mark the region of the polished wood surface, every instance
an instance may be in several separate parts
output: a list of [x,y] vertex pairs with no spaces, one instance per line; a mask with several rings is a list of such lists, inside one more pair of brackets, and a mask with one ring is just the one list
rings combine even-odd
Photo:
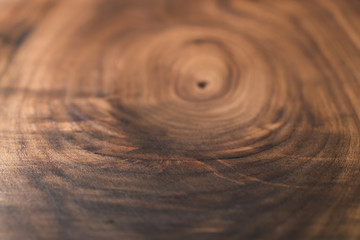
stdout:
[[360,239],[360,1],[356,0],[256,0],[0,0],[0,240],[45,239],[314,239]]

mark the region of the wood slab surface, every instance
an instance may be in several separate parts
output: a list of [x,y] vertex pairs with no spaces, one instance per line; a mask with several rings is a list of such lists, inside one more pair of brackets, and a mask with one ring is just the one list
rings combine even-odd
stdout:
[[240,239],[360,239],[360,1],[355,0],[31,0],[0,0],[0,240],[85,240],[108,239],[112,240],[175,239],[183,240]]

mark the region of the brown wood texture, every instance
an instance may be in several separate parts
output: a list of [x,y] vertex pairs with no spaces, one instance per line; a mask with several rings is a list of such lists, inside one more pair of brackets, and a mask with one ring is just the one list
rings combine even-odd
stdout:
[[316,239],[360,239],[360,0],[259,0],[0,0],[0,240],[35,239]]

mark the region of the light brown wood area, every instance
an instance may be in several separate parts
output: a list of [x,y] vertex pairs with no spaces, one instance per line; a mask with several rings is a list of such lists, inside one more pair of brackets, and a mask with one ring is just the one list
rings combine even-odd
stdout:
[[0,0],[0,240],[165,239],[221,239],[360,239],[360,0],[70,0]]

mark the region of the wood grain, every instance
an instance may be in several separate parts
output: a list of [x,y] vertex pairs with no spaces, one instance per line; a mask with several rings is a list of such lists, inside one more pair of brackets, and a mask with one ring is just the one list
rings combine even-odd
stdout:
[[356,0],[319,0],[313,1],[277,0],[196,0],[0,0],[0,240],[40,239],[360,239],[360,2]]

